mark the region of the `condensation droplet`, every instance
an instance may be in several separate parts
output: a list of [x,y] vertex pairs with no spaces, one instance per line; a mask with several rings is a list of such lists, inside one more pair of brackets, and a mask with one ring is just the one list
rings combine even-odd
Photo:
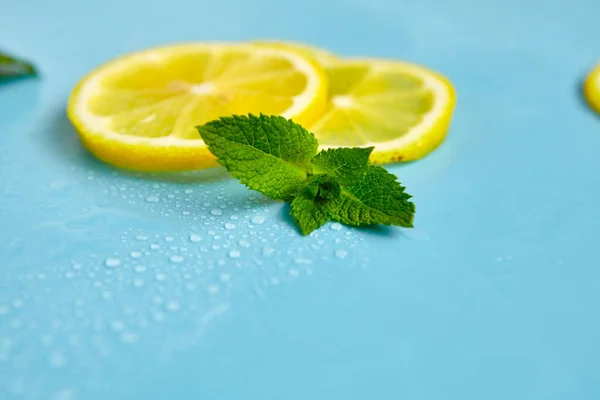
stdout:
[[341,224],[336,222],[335,222],[331,224],[330,229],[335,231],[339,231],[343,228]]
[[202,239],[202,237],[200,235],[196,234],[191,234],[189,238],[190,241],[196,243],[201,241]]
[[132,344],[138,341],[138,335],[134,332],[125,332],[121,334],[121,340],[123,343]]
[[148,236],[144,235],[137,235],[135,238],[136,240],[141,241],[146,241],[148,238]]
[[152,250],[156,250],[160,248],[160,245],[158,244],[151,244],[150,247]]
[[130,253],[130,256],[133,258],[140,258],[142,255],[142,253],[138,251],[134,251]]
[[133,285],[136,287],[142,287],[144,285],[144,281],[142,279],[138,278],[137,278],[133,280]]
[[110,327],[111,329],[116,332],[122,331],[125,327],[125,325],[122,321],[116,320],[112,321],[111,320]]
[[292,270],[289,270],[288,274],[291,276],[297,276],[299,275],[299,271],[294,269],[290,269]]
[[265,247],[263,250],[263,254],[268,257],[269,257],[275,253],[276,249],[269,247]]
[[138,265],[134,267],[134,271],[138,273],[142,273],[142,272],[146,271],[146,267],[142,265]]
[[213,294],[213,295],[218,293],[219,291],[219,287],[216,285],[210,285],[208,288],[208,290],[209,294]]
[[61,368],[65,366],[66,366],[68,360],[66,355],[63,353],[58,351],[54,351],[50,356],[48,362],[49,366],[53,368]]
[[238,242],[238,243],[241,247],[248,248],[250,247],[250,242],[247,240],[243,239]]
[[231,277],[231,275],[227,273],[224,273],[220,275],[220,279],[222,282],[226,282],[230,281]]
[[169,311],[178,311],[180,308],[180,304],[179,302],[175,300],[172,300],[167,302],[165,308]]
[[105,266],[108,268],[115,268],[121,265],[121,260],[116,258],[107,258],[105,261]]
[[170,236],[167,236],[163,239],[167,242],[173,242],[174,240],[174,238]]
[[260,225],[264,223],[265,219],[265,217],[263,216],[254,216],[251,220],[252,223],[256,225]]
[[241,255],[240,251],[236,250],[231,250],[229,253],[229,257],[235,259],[240,257]]
[[186,194],[191,194],[195,191],[193,189],[189,188],[187,189],[185,189],[184,192]]
[[210,211],[210,215],[211,214],[215,216],[219,216],[223,214],[222,210],[218,209],[213,209]]
[[235,229],[236,225],[232,223],[227,223],[224,225],[227,230],[231,230]]
[[146,198],[146,202],[151,203],[156,203],[160,201],[159,197],[155,196],[149,196]]
[[184,257],[183,257],[179,255],[173,255],[169,258],[172,263],[180,263],[184,261]]
[[310,259],[301,258],[299,257],[294,259],[294,263],[299,264],[309,265],[313,263],[312,262]]
[[345,259],[348,254],[349,253],[345,250],[340,249],[335,251],[335,256],[339,259]]
[[167,275],[163,273],[160,272],[155,275],[155,280],[161,282],[161,281],[165,281],[167,279]]

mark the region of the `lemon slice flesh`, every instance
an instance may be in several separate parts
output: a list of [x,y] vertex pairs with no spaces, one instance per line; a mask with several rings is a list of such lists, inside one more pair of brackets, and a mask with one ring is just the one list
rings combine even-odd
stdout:
[[454,88],[446,78],[435,72],[418,65],[398,61],[365,59],[328,59],[324,65],[329,77],[329,89],[327,109],[320,119],[306,127],[318,137],[321,146],[328,147],[354,146],[361,147],[374,146],[371,161],[382,164],[397,161],[412,161],[423,157],[442,144],[449,127],[456,100]]
[[100,159],[119,167],[143,171],[174,171],[199,169],[217,165],[215,160],[194,127],[222,116],[252,114],[281,115],[305,126],[310,125],[324,112],[327,100],[327,76],[319,65],[301,52],[276,46],[255,46],[248,44],[198,43],[168,46],[146,50],[116,59],[91,72],[79,82],[69,98],[68,115],[75,126],[85,147]]

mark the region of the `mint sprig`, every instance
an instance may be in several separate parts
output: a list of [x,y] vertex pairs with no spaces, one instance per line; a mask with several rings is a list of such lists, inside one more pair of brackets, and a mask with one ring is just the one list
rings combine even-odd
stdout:
[[262,193],[273,199],[291,201],[291,213],[305,236],[331,220],[354,226],[380,224],[412,227],[415,209],[410,196],[393,175],[380,166],[369,163],[369,157],[374,148],[341,148],[318,151],[318,142],[312,133],[292,121],[280,116],[251,115],[224,117],[197,127],[202,138],[219,162],[236,178],[251,189]]

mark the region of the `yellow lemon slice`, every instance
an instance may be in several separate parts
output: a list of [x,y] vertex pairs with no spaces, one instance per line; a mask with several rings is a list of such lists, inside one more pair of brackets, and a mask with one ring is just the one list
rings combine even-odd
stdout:
[[219,117],[235,114],[259,114],[280,115],[306,126],[312,124],[326,108],[327,96],[327,76],[319,65],[301,52],[276,46],[256,46],[249,44],[207,43],[192,43],[150,49],[116,59],[91,72],[78,83],[69,99],[68,114],[86,148],[105,162],[124,168],[145,171],[170,171],[200,169],[216,165],[215,160],[194,127]]
[[450,124],[456,100],[454,88],[446,78],[435,72],[421,66],[399,61],[364,59],[329,59],[324,63],[329,79],[328,107],[320,119],[305,127],[315,134],[323,147],[375,146],[371,159],[375,163],[385,163],[397,161],[409,161],[421,158],[435,149],[443,142]]
[[600,113],[600,64],[598,64],[589,74],[584,84],[584,93],[587,100],[593,109],[599,113]]

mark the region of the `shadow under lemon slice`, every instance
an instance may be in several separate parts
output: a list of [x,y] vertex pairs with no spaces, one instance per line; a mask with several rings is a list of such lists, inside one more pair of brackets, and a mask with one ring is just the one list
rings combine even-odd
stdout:
[[132,54],[113,60],[91,72],[78,83],[69,98],[68,115],[86,148],[97,157],[118,167],[141,171],[176,171],[200,169],[215,166],[217,162],[202,140],[195,127],[219,117],[235,114],[261,113],[284,116],[308,127],[324,112],[327,102],[327,76],[317,62],[297,50],[247,44],[205,43],[190,43],[150,49]]

